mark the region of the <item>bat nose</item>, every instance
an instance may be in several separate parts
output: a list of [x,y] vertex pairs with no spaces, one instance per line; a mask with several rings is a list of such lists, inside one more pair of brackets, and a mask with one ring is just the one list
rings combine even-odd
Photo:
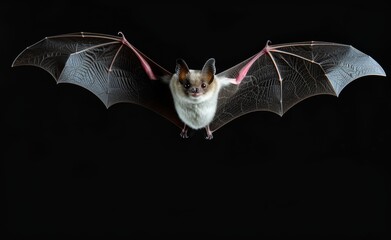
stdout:
[[193,88],[190,88],[190,92],[193,93],[198,93],[199,92],[199,88],[195,87],[191,87]]

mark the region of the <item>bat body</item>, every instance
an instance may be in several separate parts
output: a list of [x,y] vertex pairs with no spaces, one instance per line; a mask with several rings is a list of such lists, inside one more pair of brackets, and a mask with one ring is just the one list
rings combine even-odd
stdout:
[[39,67],[49,72],[58,83],[69,83],[76,84],[89,90],[94,94],[108,107],[120,102],[127,102],[141,105],[163,116],[181,129],[181,137],[188,138],[188,128],[197,130],[204,128],[206,132],[206,139],[212,139],[214,132],[229,122],[245,114],[256,111],[271,111],[281,116],[297,103],[311,96],[322,94],[338,95],[347,84],[360,77],[371,75],[386,76],[384,70],[374,59],[349,45],[327,42],[302,42],[273,45],[267,44],[260,52],[224,71],[216,74],[215,59],[209,58],[201,70],[190,69],[183,59],[177,59],[175,72],[171,73],[146,56],[126,40],[122,33],[118,36],[81,32],[47,37],[25,49],[15,59],[11,66],[31,65]]
[[187,126],[193,129],[199,130],[197,129],[205,128],[207,134],[206,138],[209,139],[214,138],[208,125],[213,121],[218,105],[218,100],[220,89],[225,86],[228,82],[215,76],[216,69],[215,66],[215,61],[212,57],[205,64],[202,70],[197,70],[189,69],[187,65],[183,59],[178,59],[177,62],[176,72],[170,80],[170,88],[176,111],[179,117],[184,124],[181,134],[182,137],[187,138]]

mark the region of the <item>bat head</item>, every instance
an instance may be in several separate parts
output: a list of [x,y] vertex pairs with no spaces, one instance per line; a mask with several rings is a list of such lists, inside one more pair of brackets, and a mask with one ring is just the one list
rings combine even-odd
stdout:
[[197,101],[202,99],[209,98],[208,96],[212,94],[217,87],[216,85],[215,76],[216,69],[215,66],[215,60],[212,58],[206,62],[201,70],[190,70],[187,65],[183,59],[178,59],[176,63],[176,73],[178,77],[178,82],[180,85],[180,90],[184,96]]

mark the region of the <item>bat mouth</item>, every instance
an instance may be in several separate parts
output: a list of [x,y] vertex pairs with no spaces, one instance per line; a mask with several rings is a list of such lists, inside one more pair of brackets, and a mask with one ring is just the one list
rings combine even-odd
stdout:
[[197,92],[199,93],[189,93],[190,95],[191,96],[196,98],[202,95],[204,93]]

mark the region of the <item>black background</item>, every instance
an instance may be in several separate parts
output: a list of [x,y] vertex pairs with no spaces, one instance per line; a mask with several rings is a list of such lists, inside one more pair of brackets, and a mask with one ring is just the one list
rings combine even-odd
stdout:
[[371,56],[390,72],[389,12],[385,6],[372,3],[342,6],[335,4],[251,4],[244,2],[215,7],[206,2],[195,2],[191,4],[123,4],[112,1],[94,1],[90,3],[56,1],[47,4],[19,3],[3,6],[0,25],[2,33],[1,52],[1,169],[4,199],[4,233],[12,237],[35,236],[49,237],[74,236],[211,236],[220,235],[289,237],[352,236],[359,239],[385,236],[389,233],[386,221],[388,202],[388,172],[390,127],[390,83],[388,77],[369,76],[358,79],[347,86],[338,97],[323,95],[304,100],[281,117],[271,112],[255,112],[232,121],[214,134],[214,140],[204,140],[204,131],[193,132],[190,139],[180,139],[178,128],[157,114],[136,105],[118,104],[108,109],[91,93],[75,85],[57,85],[50,75],[41,69],[32,67],[11,68],[12,61],[25,48],[47,36],[79,31],[96,32],[115,35],[121,30],[134,46],[168,70],[174,71],[176,57],[183,57],[191,68],[200,68],[209,57],[215,57],[218,72],[234,65],[261,50],[268,39],[275,43],[312,40],[321,40],[350,44]]

